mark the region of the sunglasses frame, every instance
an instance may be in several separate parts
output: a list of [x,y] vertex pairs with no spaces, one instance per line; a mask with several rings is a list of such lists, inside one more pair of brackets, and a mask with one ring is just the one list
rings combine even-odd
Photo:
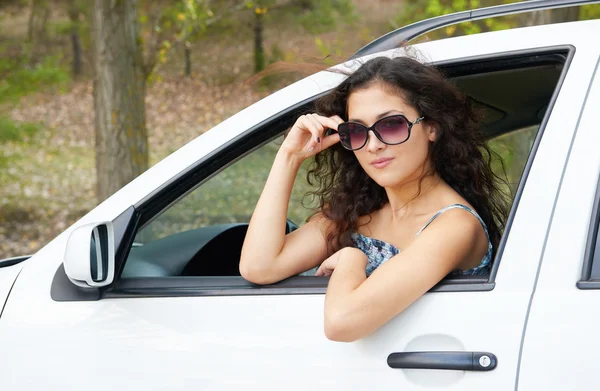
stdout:
[[[348,121],[342,123],[338,125],[338,130],[340,125],[349,124],[358,125],[366,129],[367,135],[364,143],[360,147],[352,149],[346,147],[342,142],[341,144],[344,148],[351,151],[355,151],[360,149],[364,147],[367,143],[370,136],[368,131],[373,131],[378,140],[387,145],[398,145],[403,143],[409,140],[411,134],[411,130],[413,126],[419,123],[424,120],[425,116],[419,117],[412,122],[405,116],[402,114],[396,114],[388,116],[379,119],[370,127],[358,122]],[[376,125],[382,121],[396,117],[400,117],[407,122],[408,126],[408,135],[406,139],[400,142],[396,143],[390,143],[383,140],[381,134],[375,129]],[[339,135],[339,129],[338,132]]]

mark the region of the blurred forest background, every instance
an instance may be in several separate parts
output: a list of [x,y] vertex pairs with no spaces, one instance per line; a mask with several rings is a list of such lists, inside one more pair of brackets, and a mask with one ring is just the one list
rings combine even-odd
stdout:
[[[279,63],[313,63],[317,65],[330,65],[343,61],[368,42],[389,31],[412,22],[448,13],[516,1],[485,0],[40,0],[0,0],[0,258],[33,253],[108,196],[152,165],[221,121],[265,96],[305,76],[299,73],[260,73]],[[438,30],[418,39],[423,40],[529,25],[600,17],[600,5],[555,10],[462,24]],[[518,140],[524,147],[514,149],[522,159],[527,156],[530,140]]]

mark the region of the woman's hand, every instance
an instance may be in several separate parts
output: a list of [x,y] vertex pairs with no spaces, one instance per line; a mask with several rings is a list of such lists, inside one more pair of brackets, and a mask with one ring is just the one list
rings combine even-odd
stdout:
[[320,266],[316,272],[314,276],[331,276],[339,260],[340,255],[342,250],[335,253],[325,260]]
[[332,129],[337,130],[337,126],[344,121],[338,116],[327,117],[312,113],[312,114],[303,115],[299,117],[286,136],[280,149],[295,157],[303,159],[312,156],[338,142],[339,142],[339,137],[337,133],[324,137],[325,129]]
[[366,269],[366,257],[364,253],[360,250],[355,248],[350,247],[346,247],[338,251],[325,260],[318,269],[315,274],[315,276],[331,276],[341,259],[342,258],[348,261],[357,262],[360,264],[362,269]]

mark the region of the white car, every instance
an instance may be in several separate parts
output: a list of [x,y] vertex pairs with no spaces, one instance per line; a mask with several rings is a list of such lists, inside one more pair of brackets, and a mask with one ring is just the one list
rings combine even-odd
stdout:
[[[415,44],[422,56],[438,66],[487,113],[484,130],[491,141],[528,131],[532,142],[524,147],[527,159],[515,182],[515,196],[510,215],[490,276],[447,278],[402,313],[369,336],[352,343],[331,342],[323,333],[323,309],[327,278],[304,273],[274,285],[258,286],[245,281],[238,272],[239,255],[249,216],[268,170],[280,136],[311,103],[345,78],[340,73],[324,71],[297,82],[246,108],[167,157],[97,207],[27,260],[13,259],[0,262],[0,390],[356,390],[600,390],[600,376],[595,375],[600,359],[600,339],[596,338],[600,312],[600,245],[597,239],[600,216],[600,71],[600,19],[506,30]],[[395,31],[360,50],[354,58],[404,55],[397,43],[434,28],[463,20],[590,1],[546,0],[513,4],[440,17]],[[292,198],[288,231],[300,224],[299,198]]]

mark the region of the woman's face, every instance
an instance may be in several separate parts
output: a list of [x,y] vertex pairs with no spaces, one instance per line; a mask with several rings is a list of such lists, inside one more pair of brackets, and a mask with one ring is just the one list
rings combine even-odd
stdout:
[[[353,152],[363,168],[370,177],[382,187],[396,187],[411,181],[416,180],[422,175],[424,167],[427,163],[430,143],[435,140],[435,129],[421,122],[412,126],[409,139],[404,143],[396,145],[388,145],[380,141],[370,129],[366,145],[360,149]],[[358,122],[370,127],[379,119],[396,114],[403,114],[409,121],[413,122],[421,115],[413,107],[409,105],[391,88],[387,88],[379,84],[375,84],[351,93],[348,99],[348,113],[349,121]]]

